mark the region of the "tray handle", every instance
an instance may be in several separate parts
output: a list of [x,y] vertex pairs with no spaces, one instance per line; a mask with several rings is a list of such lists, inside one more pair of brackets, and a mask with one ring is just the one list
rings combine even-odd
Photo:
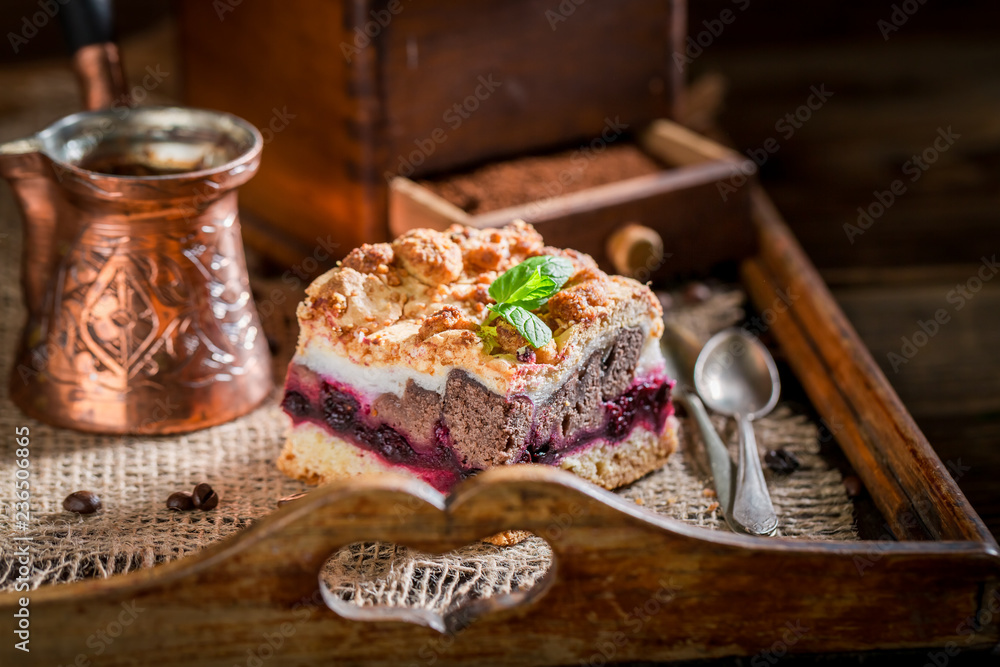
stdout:
[[[648,515],[634,520],[637,526],[647,525],[650,532],[663,529],[662,521],[676,529],[687,529],[683,524],[660,518],[567,472],[547,467],[518,465],[489,470],[460,485],[451,496],[445,496],[419,480],[392,474],[359,479],[318,489],[274,512],[245,534],[211,549],[197,564],[169,564],[168,577],[181,576],[192,578],[201,586],[221,587],[220,592],[239,580],[252,579],[257,587],[256,598],[292,602],[314,594],[323,563],[338,549],[356,542],[377,541],[396,543],[429,553],[442,554],[506,530],[527,530],[548,541],[561,568],[580,566],[580,554],[594,553],[595,534],[622,525],[623,513]],[[619,530],[613,540],[636,546]],[[503,607],[522,600],[505,600]]]
[[[125,576],[44,588],[30,593],[32,635],[60,639],[31,646],[36,664],[70,664],[96,632],[139,609],[129,626],[101,655],[101,665],[128,665],[154,654],[160,666],[240,664],[261,647],[264,636],[294,637],[275,665],[336,658],[347,663],[409,664],[415,654],[436,657],[440,664],[520,664],[524,655],[536,656],[538,664],[566,664],[590,660],[609,638],[628,638],[615,647],[615,660],[678,659],[754,653],[773,643],[777,620],[798,620],[811,629],[795,646],[795,653],[885,647],[884,627],[906,628],[916,613],[925,620],[917,633],[891,638],[894,647],[924,646],[933,636],[935,642],[962,641],[969,647],[997,643],[996,618],[970,639],[955,630],[961,619],[975,616],[998,577],[998,557],[977,543],[886,543],[878,545],[876,563],[860,572],[857,559],[875,558],[873,544],[817,542],[754,537],[707,530],[661,517],[565,472],[542,466],[492,469],[464,483],[447,499],[420,481],[387,475],[323,487],[264,518],[251,528],[193,556]],[[527,529],[546,539],[554,551],[555,566],[536,594],[468,608],[441,620],[397,616],[387,622],[371,623],[330,610],[319,590],[318,573],[335,549],[359,541],[384,540],[439,554],[508,528]],[[10,615],[20,608],[19,593],[0,594],[0,614]],[[760,582],[772,580],[780,572],[786,583],[761,595]],[[0,646],[0,663],[16,654],[10,642]],[[453,632],[468,625],[464,631],[447,640],[433,630]],[[870,622],[873,607],[878,610],[879,624]]]

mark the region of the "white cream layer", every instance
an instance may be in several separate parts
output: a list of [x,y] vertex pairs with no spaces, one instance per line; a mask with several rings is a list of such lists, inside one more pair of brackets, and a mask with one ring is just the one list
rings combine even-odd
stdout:
[[[421,372],[405,366],[370,366],[359,364],[339,354],[327,339],[320,337],[312,337],[301,347],[292,362],[334,380],[350,386],[357,391],[373,397],[385,393],[391,393],[402,397],[407,383],[411,380],[421,388],[444,395],[448,376],[455,366],[436,366],[432,372]],[[644,328],[644,345],[637,364],[636,375],[640,377],[663,369],[664,361],[658,339],[651,339],[648,334],[648,329]],[[559,377],[546,376],[542,385],[524,387],[515,393],[525,395],[537,404],[547,399],[550,394],[561,386],[570,374],[577,371],[577,367],[568,367]],[[580,358],[588,359],[594,350],[607,346],[615,331],[611,332],[590,342]],[[495,393],[506,396],[506,389],[499,386],[497,380],[473,374],[476,380]]]

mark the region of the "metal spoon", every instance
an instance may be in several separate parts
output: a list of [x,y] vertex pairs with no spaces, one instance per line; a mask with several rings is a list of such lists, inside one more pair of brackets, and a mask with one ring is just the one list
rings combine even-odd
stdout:
[[737,419],[739,426],[739,455],[732,515],[733,520],[749,533],[760,535],[771,535],[777,527],[777,518],[765,482],[751,421],[769,413],[777,403],[780,391],[780,380],[774,360],[758,339],[741,329],[731,328],[719,332],[708,341],[698,357],[694,371],[695,386],[703,401],[714,411]]

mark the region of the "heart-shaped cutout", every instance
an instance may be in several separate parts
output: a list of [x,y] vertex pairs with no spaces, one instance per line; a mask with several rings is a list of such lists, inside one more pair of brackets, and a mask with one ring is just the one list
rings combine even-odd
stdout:
[[429,554],[404,546],[383,542],[360,542],[343,547],[330,556],[320,573],[320,588],[324,601],[337,615],[354,620],[397,620],[428,626],[442,633],[453,634],[465,628],[476,618],[488,612],[528,603],[545,592],[554,579],[555,561],[551,546],[543,539],[533,535],[515,545],[502,547],[483,542],[469,545],[443,554]]

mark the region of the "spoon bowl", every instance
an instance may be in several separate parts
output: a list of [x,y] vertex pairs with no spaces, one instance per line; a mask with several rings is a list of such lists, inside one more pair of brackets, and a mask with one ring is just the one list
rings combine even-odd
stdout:
[[752,420],[768,414],[776,405],[780,392],[780,380],[776,364],[767,349],[755,338],[741,329],[727,329],[712,337],[705,345],[695,365],[695,385],[704,402],[714,411],[732,417],[743,415]]

